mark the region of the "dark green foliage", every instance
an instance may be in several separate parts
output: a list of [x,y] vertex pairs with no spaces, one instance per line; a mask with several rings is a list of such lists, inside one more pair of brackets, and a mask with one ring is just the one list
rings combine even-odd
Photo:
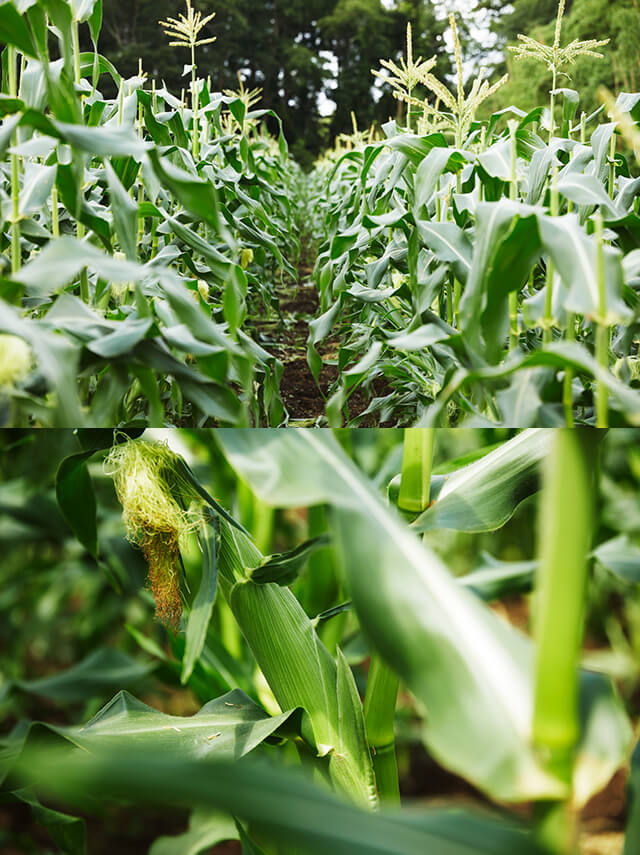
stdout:
[[[355,112],[361,125],[383,122],[396,113],[396,103],[387,91],[374,102],[371,97],[373,79],[370,72],[381,56],[399,55],[407,20],[413,22],[417,51],[426,57],[438,53],[442,58],[438,71],[449,70],[442,37],[444,22],[436,20],[433,3],[401,0],[394,9],[388,9],[378,0],[295,0],[286,3],[279,0],[195,0],[193,6],[205,15],[215,10],[216,16],[203,31],[203,37],[217,36],[217,41],[198,49],[199,75],[211,78],[212,90],[237,89],[239,71],[247,88],[263,88],[263,107],[274,110],[282,118],[286,136],[297,159],[305,166],[330,143],[329,136],[351,130],[350,112]],[[105,0],[103,26],[98,46],[126,78],[137,74],[139,57],[147,74],[175,93],[188,86],[188,78],[183,76],[183,68],[190,60],[189,51],[171,47],[157,22],[180,12],[180,4],[172,0]],[[337,102],[337,109],[328,128],[319,113],[319,98],[323,93]],[[326,57],[327,50],[334,53],[338,62],[337,75]],[[83,49],[90,50],[89,33],[83,33]]]

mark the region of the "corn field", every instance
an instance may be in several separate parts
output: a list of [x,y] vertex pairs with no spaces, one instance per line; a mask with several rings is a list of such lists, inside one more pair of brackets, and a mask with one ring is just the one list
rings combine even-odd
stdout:
[[[640,93],[604,94],[602,108],[589,116],[580,111],[580,93],[557,84],[576,56],[587,53],[596,62],[607,41],[561,44],[562,3],[553,47],[525,40],[516,48],[522,61],[543,61],[550,69],[551,103],[525,114],[513,105],[478,119],[478,111],[501,87],[481,78],[465,85],[455,23],[451,18],[458,76],[452,89],[431,74],[431,62],[413,58],[410,32],[403,66],[385,60],[377,74],[398,96],[404,117],[368,134],[355,129],[306,176],[289,158],[277,117],[257,107],[258,91],[214,92],[197,71],[197,46],[206,43],[206,22],[187,5],[188,15],[164,24],[176,48],[191,48],[186,89],[172,94],[140,72],[126,81],[98,51],[101,3],[11,2],[0,5],[0,34],[4,47],[0,129],[2,237],[0,328],[2,422],[7,426],[204,425],[255,426],[377,424],[553,426],[638,424],[638,286],[640,280],[637,164]],[[319,411],[301,401],[293,419],[281,380],[301,350],[308,384],[321,399]],[[315,293],[318,310],[292,316],[283,297],[292,291]],[[88,28],[95,51],[79,52],[78,28]],[[100,83],[111,80],[118,90],[115,99],[102,97]],[[306,283],[300,248],[316,267]],[[287,333],[296,321],[303,327],[292,342]],[[332,370],[329,383],[320,379],[323,367]],[[49,59],[52,43],[61,58]]]

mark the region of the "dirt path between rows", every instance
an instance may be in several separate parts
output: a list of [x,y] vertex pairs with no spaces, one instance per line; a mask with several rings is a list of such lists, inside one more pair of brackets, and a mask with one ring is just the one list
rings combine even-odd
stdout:
[[[261,345],[284,363],[284,369],[280,389],[283,402],[289,416],[289,426],[294,427],[322,426],[326,424],[325,413],[326,401],[332,393],[338,376],[337,364],[339,340],[337,335],[332,335],[317,348],[324,362],[317,385],[307,363],[307,342],[309,331],[308,325],[319,313],[319,301],[317,289],[311,279],[315,257],[313,249],[303,245],[297,272],[297,282],[289,282],[278,291],[281,319],[261,319],[251,324],[253,334]],[[369,404],[369,398],[358,388],[349,398],[349,413],[352,418],[364,412]],[[363,427],[376,426],[375,417],[368,416],[358,424]]]

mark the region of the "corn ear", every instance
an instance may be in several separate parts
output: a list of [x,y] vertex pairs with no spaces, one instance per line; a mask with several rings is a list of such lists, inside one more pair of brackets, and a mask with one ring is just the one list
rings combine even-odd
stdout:
[[307,712],[307,720],[303,724],[303,736],[314,746],[321,757],[327,757],[330,777],[335,786],[357,802],[374,806],[377,802],[374,773],[365,734],[363,712],[352,674],[341,653],[336,662],[318,638],[312,623],[291,591],[274,583],[256,584],[247,576],[264,558],[247,536],[220,520],[221,538],[219,569],[220,586],[244,635],[283,712],[300,706]]

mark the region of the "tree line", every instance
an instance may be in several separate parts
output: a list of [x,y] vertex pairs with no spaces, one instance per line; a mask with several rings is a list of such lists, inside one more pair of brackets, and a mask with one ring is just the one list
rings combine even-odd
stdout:
[[[440,2],[428,0],[398,0],[390,7],[379,0],[193,0],[193,6],[204,14],[217,13],[205,32],[218,40],[198,49],[197,61],[201,75],[210,75],[214,90],[237,89],[239,72],[246,87],[263,89],[262,105],[280,114],[293,154],[304,164],[310,163],[338,134],[351,130],[351,112],[356,114],[360,128],[384,122],[398,110],[390,91],[375,85],[370,69],[378,67],[380,58],[400,59],[404,47],[407,21],[413,24],[415,55],[439,58],[434,71],[438,76],[450,76],[452,64],[445,41],[446,16]],[[600,82],[615,90],[634,90],[640,83],[640,12],[637,0],[567,0],[566,39],[611,37],[603,62],[577,64],[570,79],[559,84],[580,90],[586,111],[596,108],[596,89]],[[189,84],[183,68],[190,60],[188,51],[170,46],[158,22],[183,11],[181,0],[103,0],[103,26],[99,48],[126,77],[137,74],[139,57],[147,74],[176,92]],[[475,16],[488,15],[498,51],[522,32],[552,42],[557,0],[514,0],[509,6],[501,0],[479,0],[474,13],[460,19],[464,54],[478,64],[486,59],[486,44],[476,38]],[[495,63],[495,74],[510,71],[512,80],[499,95],[503,106],[505,97],[524,109],[547,100],[548,80],[543,68],[527,63],[516,63],[506,58]],[[322,94],[336,103],[332,117],[322,118],[319,107]]]

